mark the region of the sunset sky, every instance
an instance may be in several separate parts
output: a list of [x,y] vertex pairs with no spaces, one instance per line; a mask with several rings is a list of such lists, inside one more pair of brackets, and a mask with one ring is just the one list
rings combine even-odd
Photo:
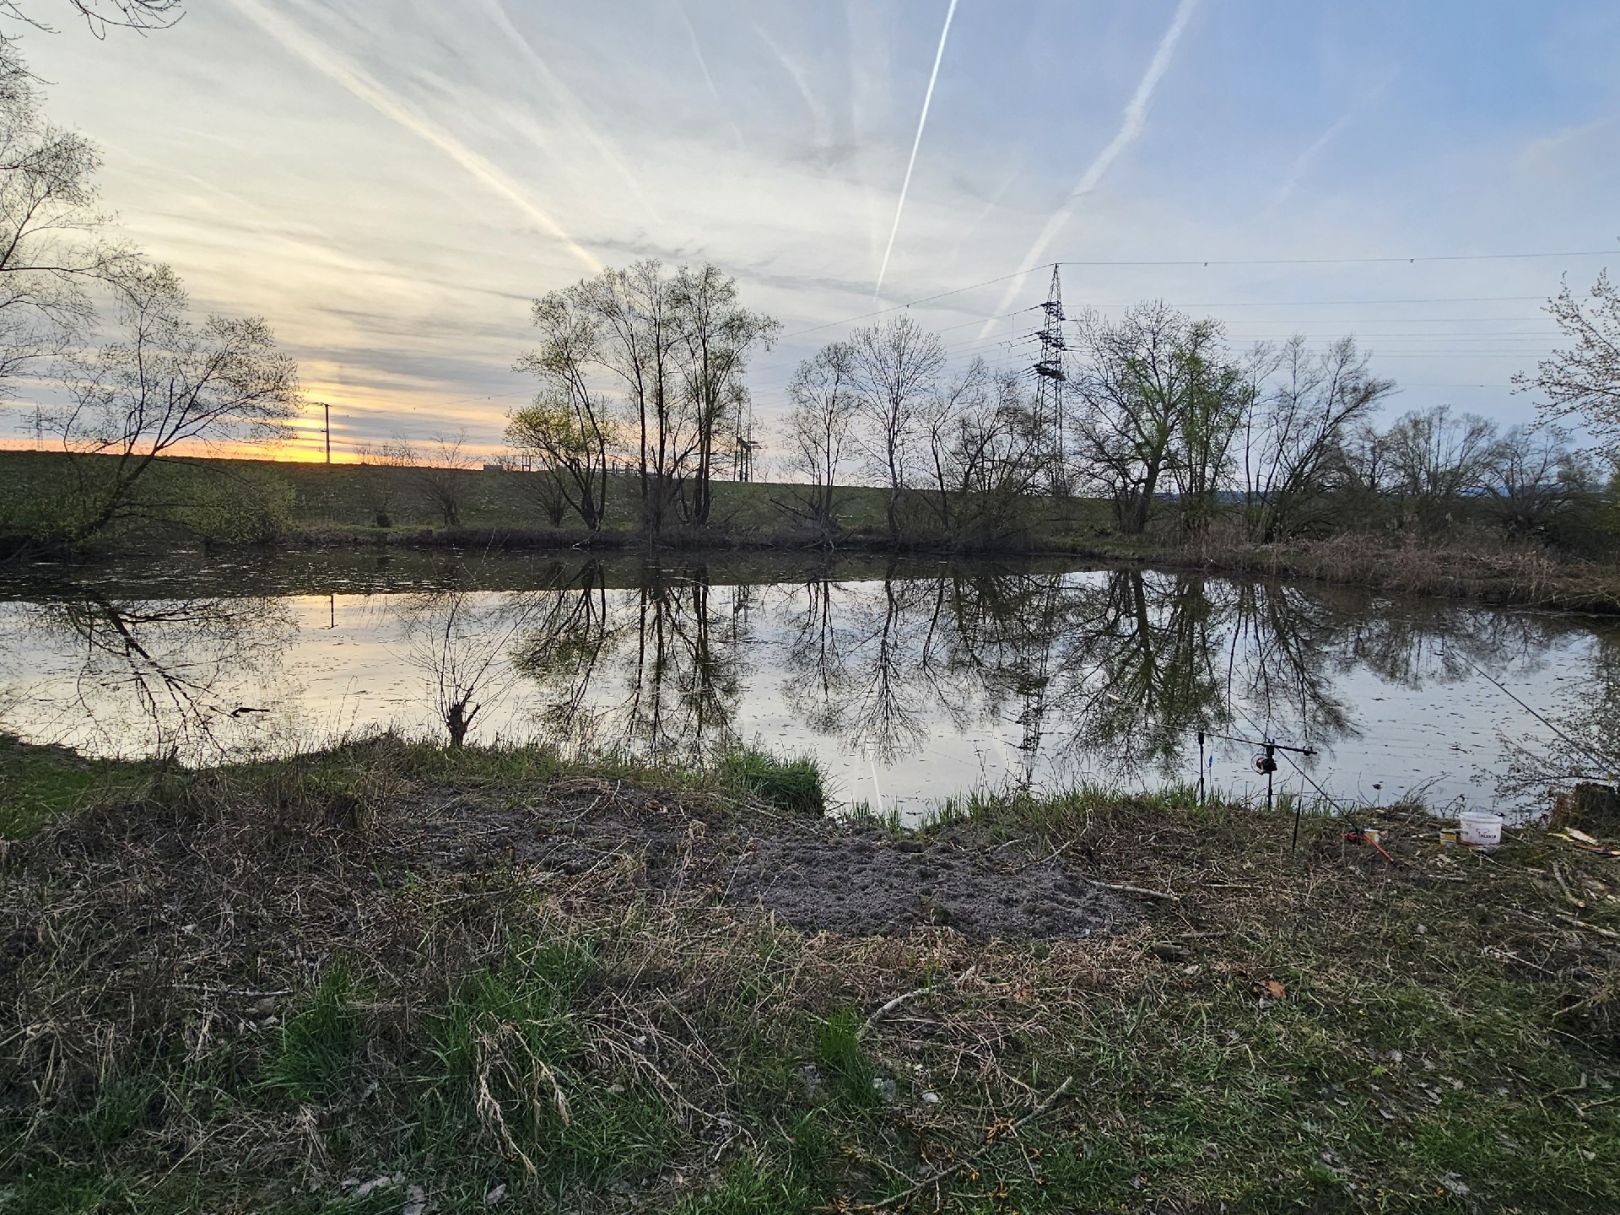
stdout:
[[[747,302],[782,319],[786,337],[756,361],[752,391],[767,429],[795,362],[875,309],[994,279],[915,310],[959,357],[1028,363],[1029,307],[1044,295],[1050,262],[1192,262],[1187,265],[1072,265],[1062,271],[1069,311],[1153,297],[1226,321],[1232,339],[1356,333],[1403,388],[1396,411],[1447,401],[1507,422],[1531,415],[1506,382],[1551,347],[1554,330],[1538,307],[1566,272],[1581,287],[1620,255],[1620,6],[1605,0],[1537,4],[1392,0],[1349,5],[1252,0],[826,3],[697,0],[633,3],[197,0],[173,30],[96,38],[76,23],[24,36],[21,52],[48,83],[49,113],[101,145],[104,199],[139,245],[180,270],[200,308],[264,315],[301,364],[310,395],[332,401],[337,445],[466,428],[479,445],[495,445],[507,411],[528,395],[511,365],[528,343],[527,301],[597,269],[643,257],[715,261],[739,278]],[[1551,253],[1559,257],[1256,265],[1233,261]]]

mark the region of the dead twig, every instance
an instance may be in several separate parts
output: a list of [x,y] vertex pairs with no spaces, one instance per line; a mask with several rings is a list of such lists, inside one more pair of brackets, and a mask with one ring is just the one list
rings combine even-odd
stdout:
[[1169,892],[1160,891],[1121,883],[1106,882],[1096,879],[1085,879],[1092,885],[1120,892],[1174,902],[1179,902],[1182,896]]
[[1034,1107],[1012,1123],[1004,1125],[1001,1131],[979,1149],[932,1176],[920,1181],[903,1191],[873,1203],[863,1204],[847,1208],[851,1212],[866,1212],[879,1211],[903,1203],[929,1187],[938,1185],[951,1177],[975,1164],[1004,1139],[1013,1135],[1025,1125],[1047,1113],[1072,1087],[1074,1077],[1070,1076]]
[[1567,922],[1576,928],[1593,933],[1606,939],[1620,941],[1620,932],[1618,932],[1585,922],[1574,916],[1563,912],[1554,912],[1557,917]]
[[[875,1023],[907,1001],[916,997],[939,989],[939,985],[929,985],[908,991],[894,997],[875,1010],[866,1020],[861,1027],[860,1034],[864,1035]],[[948,981],[949,985],[958,985],[967,980],[978,969],[975,964],[955,978]]]
[[1571,890],[1565,879],[1559,864],[1555,861],[1552,865],[1552,873],[1558,885],[1568,901],[1578,909],[1585,909],[1587,903],[1575,895]]

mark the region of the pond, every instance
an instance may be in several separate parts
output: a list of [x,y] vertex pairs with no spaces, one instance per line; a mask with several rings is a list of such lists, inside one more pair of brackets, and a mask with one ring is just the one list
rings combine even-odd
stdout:
[[27,740],[122,757],[172,754],[190,764],[287,753],[386,728],[444,740],[450,722],[474,742],[545,740],[569,750],[692,763],[744,742],[817,757],[840,799],[916,819],[942,798],[974,790],[1047,789],[1088,782],[1142,789],[1205,779],[1211,789],[1263,799],[1268,779],[1255,770],[1264,739],[1302,751],[1278,751],[1274,793],[1382,804],[1416,792],[1438,811],[1464,803],[1546,805],[1543,759],[1580,720],[1615,705],[1620,629],[1594,618],[1389,596],[1325,585],[1232,579],[1174,570],[878,559],[532,556],[348,552],[225,561],[184,553],[141,567],[11,569],[0,583],[0,727]]

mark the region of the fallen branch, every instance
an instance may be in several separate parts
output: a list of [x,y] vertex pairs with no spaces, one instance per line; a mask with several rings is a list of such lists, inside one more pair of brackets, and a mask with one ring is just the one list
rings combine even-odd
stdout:
[[1603,938],[1620,941],[1620,933],[1583,921],[1576,917],[1567,913],[1557,911],[1553,913],[1559,918],[1579,929],[1594,933]]
[[1585,910],[1586,902],[1578,897],[1572,892],[1563,875],[1559,863],[1555,862],[1552,865],[1552,873],[1558,885],[1569,902],[1578,909]]
[[1174,902],[1179,901],[1181,896],[1171,893],[1119,883],[1108,882],[1095,879],[1085,879],[1092,885],[1124,893],[1137,895]]
[[[861,1026],[860,1034],[864,1034],[872,1025],[905,1002],[916,997],[940,989],[933,984],[905,992],[891,999],[874,1011]],[[977,969],[975,964],[955,978],[947,981],[951,985],[960,984],[968,979]]]
[[847,1208],[851,1212],[866,1212],[879,1211],[904,1202],[931,1186],[935,1186],[978,1162],[998,1143],[1015,1133],[1025,1125],[1047,1113],[1072,1086],[1074,1078],[1070,1075],[1051,1093],[1028,1112],[1012,1123],[1003,1134],[997,1136],[973,1153],[938,1173],[915,1184],[906,1190],[874,1203],[863,1204]]

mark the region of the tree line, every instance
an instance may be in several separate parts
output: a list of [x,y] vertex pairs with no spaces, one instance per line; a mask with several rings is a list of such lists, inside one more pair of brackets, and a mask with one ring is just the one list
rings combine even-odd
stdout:
[[[1077,320],[1059,405],[1029,375],[951,359],[941,339],[905,312],[828,344],[798,365],[786,392],[788,408],[769,434],[757,432],[747,377],[750,360],[779,337],[779,322],[744,305],[736,280],[711,263],[671,269],[647,259],[544,294],[530,309],[538,341],[515,365],[537,385],[533,401],[509,417],[505,436],[550,524],[574,520],[593,536],[607,525],[609,494],[632,493],[639,529],[650,536],[720,524],[712,484],[768,446],[783,476],[770,501],[806,540],[832,545],[848,532],[848,487],[873,484],[882,491],[882,540],[967,548],[1013,544],[1050,517],[1053,499],[1082,496],[1106,502],[1112,529],[1130,537],[1158,528],[1195,540],[1219,524],[1260,543],[1366,525],[1430,532],[1483,517],[1513,536],[1555,536],[1568,518],[1600,496],[1620,445],[1620,292],[1601,273],[1583,300],[1566,283],[1547,309],[1569,343],[1514,383],[1538,396],[1539,425],[1506,429],[1441,406],[1378,424],[1396,389],[1349,337],[1315,347],[1303,337],[1234,350],[1220,324],[1153,301]],[[45,505],[0,497],[0,521],[33,508],[35,529],[74,543],[113,528],[238,511],[268,495],[221,492],[196,478],[152,488],[155,463],[201,445],[285,440],[304,404],[295,361],[279,349],[263,319],[195,314],[180,278],[121,237],[99,203],[95,146],[51,122],[14,37],[0,32],[0,398],[32,397],[34,428],[77,459]],[[427,452],[398,439],[361,452],[370,463],[409,465],[448,527],[461,525],[461,481],[447,474],[476,466],[464,437]],[[180,15],[179,0],[69,0],[92,28],[161,29]],[[1595,452],[1575,451],[1559,427],[1573,422],[1598,443]],[[43,29],[18,0],[7,0],[0,15]],[[389,519],[388,482],[376,479],[374,515]]]
[[[1106,502],[1111,529],[1130,537],[1154,530],[1189,542],[1216,527],[1260,544],[1368,526],[1431,535],[1465,523],[1488,523],[1517,538],[1569,539],[1569,518],[1604,498],[1613,460],[1570,446],[1559,420],[1591,412],[1616,368],[1588,365],[1582,386],[1570,386],[1570,356],[1556,356],[1520,385],[1547,398],[1540,424],[1506,428],[1441,404],[1380,423],[1397,385],[1374,373],[1353,336],[1315,345],[1303,336],[1234,350],[1219,323],[1153,301],[1127,307],[1115,318],[1088,311],[1075,324],[1062,393],[1042,397],[1028,371],[992,370],[982,358],[953,362],[941,340],[906,312],[829,343],[799,364],[786,390],[788,410],[768,436],[779,474],[771,502],[807,539],[832,546],[845,534],[850,486],[876,486],[882,494],[882,538],[892,545],[937,544],[973,549],[1015,543],[1050,513],[1053,498],[1081,496]],[[571,512],[593,535],[604,527],[612,471],[622,464],[633,476],[644,531],[711,523],[716,469],[741,444],[755,444],[745,371],[750,353],[771,346],[777,322],[741,307],[735,282],[711,265],[669,271],[649,260],[584,281],[533,303],[541,344],[517,362],[540,386],[533,403],[510,417],[508,441],[540,475],[553,525]],[[1620,307],[1602,277],[1587,310],[1565,292],[1550,308],[1566,329],[1585,322],[1592,351],[1620,334]]]

